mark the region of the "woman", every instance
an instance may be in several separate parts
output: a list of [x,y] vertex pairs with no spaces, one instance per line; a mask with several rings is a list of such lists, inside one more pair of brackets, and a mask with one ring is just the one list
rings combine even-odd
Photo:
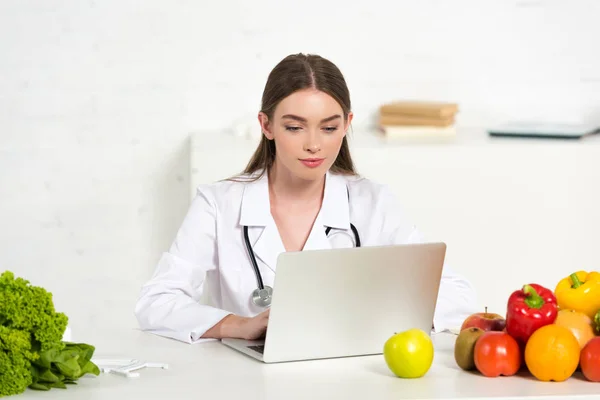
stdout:
[[[355,172],[346,136],[353,117],[348,89],[344,77],[334,64],[320,56],[299,54],[286,57],[270,73],[262,98],[262,108],[258,117],[264,135],[245,171],[239,177],[211,184],[201,185],[169,251],[164,253],[151,280],[143,286],[135,311],[142,330],[190,343],[206,338],[225,338],[257,339],[265,334],[270,310],[253,303],[252,294],[258,282],[245,243],[244,226],[265,286],[273,286],[277,256],[282,252],[324,248],[354,247],[356,240],[352,227],[356,228],[362,246],[413,243],[423,240],[398,206],[388,187],[358,177]],[[433,325],[437,331],[458,327],[475,308],[475,296],[470,284],[444,266]],[[211,296],[211,305],[201,303],[199,299],[207,287]]]

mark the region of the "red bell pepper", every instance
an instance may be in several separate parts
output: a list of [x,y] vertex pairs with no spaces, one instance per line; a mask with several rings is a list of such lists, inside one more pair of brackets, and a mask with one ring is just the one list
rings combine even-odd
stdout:
[[531,283],[533,284],[524,285],[522,289],[514,291],[509,298],[507,307],[506,328],[507,333],[517,340],[521,345],[525,345],[530,336],[540,327],[554,323],[558,313],[557,299],[552,291],[540,285]]

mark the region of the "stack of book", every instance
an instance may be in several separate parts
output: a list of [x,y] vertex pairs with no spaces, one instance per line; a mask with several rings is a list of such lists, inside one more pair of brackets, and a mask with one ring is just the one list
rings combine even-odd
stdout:
[[454,137],[456,133],[455,122],[455,118],[458,111],[458,105],[454,103],[433,102],[421,101],[397,101],[381,105],[379,111],[379,126],[383,133],[388,137],[425,138],[443,138]]

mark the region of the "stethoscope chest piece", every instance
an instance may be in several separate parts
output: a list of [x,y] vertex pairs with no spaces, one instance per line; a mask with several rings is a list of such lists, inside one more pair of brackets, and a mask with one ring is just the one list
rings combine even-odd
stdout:
[[252,296],[252,300],[254,304],[260,307],[269,307],[271,304],[273,289],[265,285],[263,289],[257,288],[253,290]]

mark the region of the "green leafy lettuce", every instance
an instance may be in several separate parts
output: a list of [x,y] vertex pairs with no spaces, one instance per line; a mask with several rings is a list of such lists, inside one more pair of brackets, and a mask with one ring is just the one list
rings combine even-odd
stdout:
[[5,271],[0,276],[0,397],[22,393],[28,388],[48,391],[52,388],[66,388],[66,384],[73,384],[82,376],[88,373],[99,375],[99,368],[91,362],[95,348],[88,344],[64,342],[62,338],[67,327],[68,319],[66,315],[55,310],[51,293],[40,287],[33,286],[27,280],[17,277],[10,271]]

